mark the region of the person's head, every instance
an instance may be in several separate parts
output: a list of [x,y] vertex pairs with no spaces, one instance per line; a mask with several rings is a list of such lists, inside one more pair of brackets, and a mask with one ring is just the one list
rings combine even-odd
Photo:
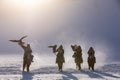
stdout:
[[56,43],[54,46],[57,47]]
[[59,48],[61,48],[62,50],[63,46],[61,44]]
[[93,47],[90,47],[90,50],[93,50]]

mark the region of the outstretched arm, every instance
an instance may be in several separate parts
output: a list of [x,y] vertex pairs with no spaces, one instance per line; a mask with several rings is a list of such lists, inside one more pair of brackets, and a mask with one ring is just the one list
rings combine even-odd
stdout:
[[24,49],[25,49],[25,45],[24,47],[25,42],[22,41],[23,39],[27,37],[28,36],[23,36],[18,42],[19,45]]

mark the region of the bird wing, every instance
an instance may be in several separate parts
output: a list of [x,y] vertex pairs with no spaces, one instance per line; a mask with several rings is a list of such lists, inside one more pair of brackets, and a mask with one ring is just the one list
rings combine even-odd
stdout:
[[10,40],[8,41],[15,42],[19,42],[19,40]]
[[[19,40],[10,40],[8,41],[15,42],[22,42],[22,39],[26,38],[28,36],[24,36]],[[23,43],[24,45],[24,42]]]
[[24,36],[19,40],[21,40],[27,37],[28,36]]

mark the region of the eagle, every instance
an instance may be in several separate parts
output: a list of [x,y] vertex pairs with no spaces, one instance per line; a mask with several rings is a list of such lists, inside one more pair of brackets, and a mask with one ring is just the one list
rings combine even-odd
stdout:
[[12,42],[23,43],[24,44],[26,42],[22,42],[23,39],[27,37],[28,36],[24,36],[18,40],[8,40]]

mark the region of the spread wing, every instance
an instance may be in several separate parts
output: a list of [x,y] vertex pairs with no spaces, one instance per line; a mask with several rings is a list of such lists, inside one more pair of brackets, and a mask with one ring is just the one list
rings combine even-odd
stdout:
[[15,42],[19,42],[19,40],[10,40],[8,41]]
[[15,42],[20,42],[24,44],[24,42],[22,42],[23,39],[27,37],[28,36],[24,36],[19,40],[10,40],[8,41]]
[[23,36],[20,40],[20,41],[25,38],[28,36]]

